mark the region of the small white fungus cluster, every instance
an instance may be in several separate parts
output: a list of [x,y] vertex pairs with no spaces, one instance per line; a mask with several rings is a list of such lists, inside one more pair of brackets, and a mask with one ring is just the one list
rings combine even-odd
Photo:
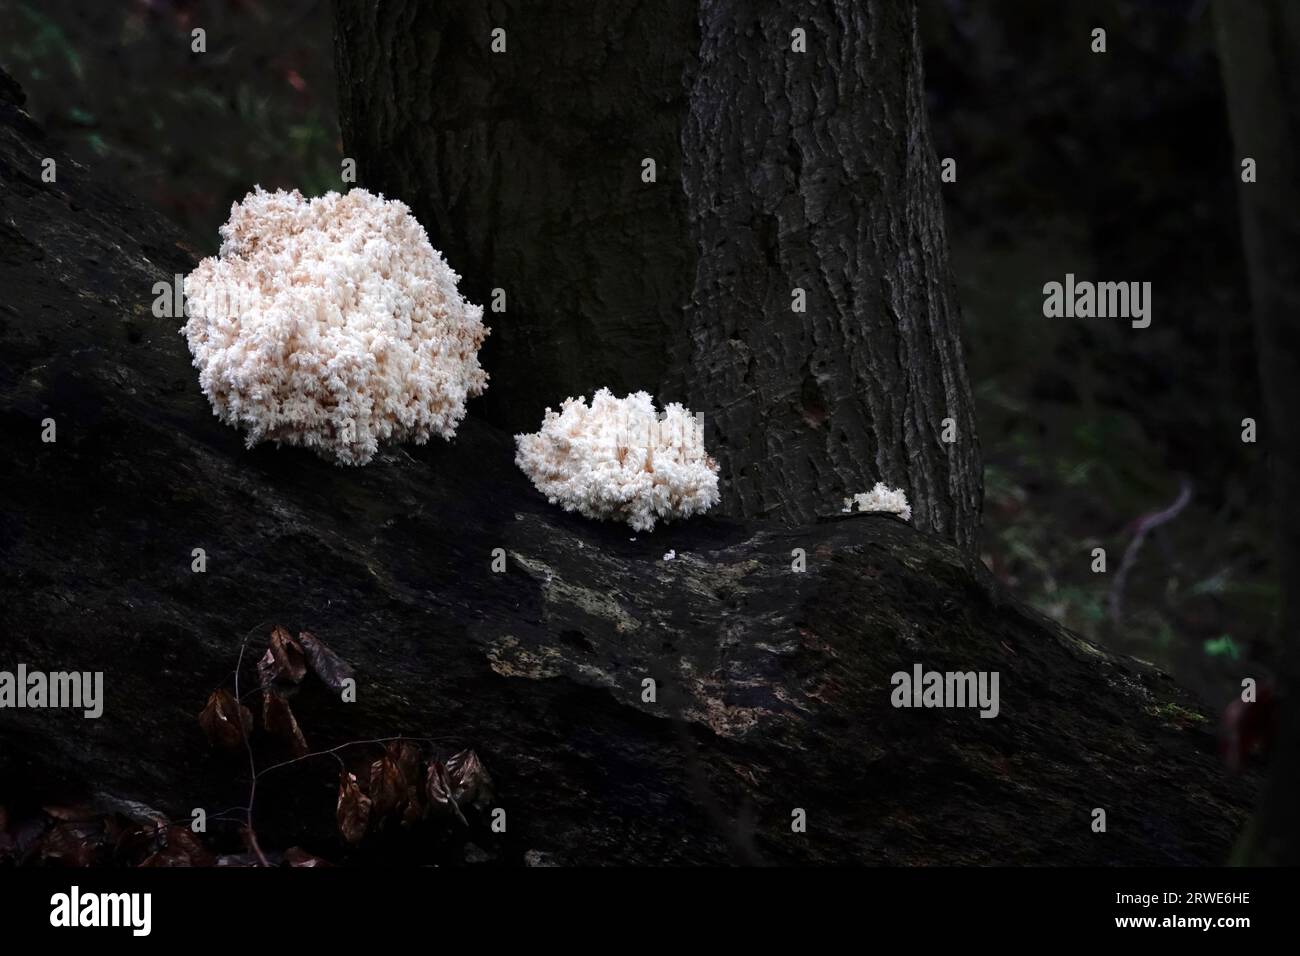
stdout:
[[859,512],[881,512],[897,514],[904,520],[910,520],[912,512],[904,491],[900,489],[890,489],[878,481],[871,491],[858,493],[844,500],[843,513],[853,512],[855,508]]
[[635,531],[652,531],[656,521],[701,514],[719,501],[717,463],[704,452],[701,423],[679,403],[668,404],[660,416],[647,392],[635,392],[619,400],[606,388],[596,392],[589,407],[584,398],[566,398],[559,413],[547,408],[540,432],[516,436],[516,462],[551,503],[591,518],[626,521]]
[[188,321],[181,331],[186,335],[204,393],[223,422],[246,429],[248,447],[266,439],[306,447],[341,464],[365,465],[383,442],[410,440],[422,445],[434,434],[451,439],[465,413],[466,398],[481,394],[488,382],[476,353],[487,333],[480,307],[466,302],[457,292],[458,275],[445,263],[405,204],[359,189],[306,200],[297,190],[268,192],[258,187],[230,210],[218,257],[204,259],[185,281]]

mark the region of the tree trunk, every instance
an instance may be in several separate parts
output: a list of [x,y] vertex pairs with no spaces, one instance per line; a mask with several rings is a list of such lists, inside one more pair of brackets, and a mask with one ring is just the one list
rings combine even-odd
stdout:
[[1272,767],[1262,806],[1244,845],[1243,858],[1256,863],[1300,864],[1300,815],[1295,811],[1300,794],[1300,511],[1290,499],[1300,488],[1300,447],[1294,434],[1294,417],[1300,406],[1300,166],[1295,159],[1300,146],[1300,7],[1289,0],[1259,0],[1249,3],[1219,1],[1216,14],[1231,124],[1239,161],[1249,157],[1257,162],[1257,182],[1241,184],[1240,195],[1243,234],[1256,324],[1264,409],[1261,447],[1268,451],[1273,496],[1272,511],[1276,533],[1281,609],[1278,625],[1281,642],[1281,726]]
[[[104,672],[104,714],[90,721],[74,711],[0,709],[0,807],[83,801],[189,821],[193,808],[241,807],[250,795],[247,755],[208,751],[196,717],[212,689],[229,685],[246,634],[245,692],[273,622],[313,632],[356,668],[356,702],[305,688],[291,703],[313,752],[399,733],[429,739],[440,754],[473,747],[492,773],[508,828],[495,835],[474,815],[433,860],[591,863],[871,863],[1202,864],[1223,861],[1256,790],[1256,780],[1225,775],[1203,710],[1151,667],[1106,654],[1014,603],[971,555],[888,516],[851,514],[788,529],[772,521],[700,518],[640,535],[548,506],[513,465],[509,435],[471,416],[453,442],[385,449],[367,468],[338,468],[301,449],[244,446],[239,433],[214,419],[174,320],[152,316],[153,286],[194,266],[176,231],[152,212],[120,199],[44,141],[0,79],[0,499],[0,667]],[[255,825],[268,855],[298,844],[342,863],[377,859],[373,835],[351,850],[336,835],[334,791],[341,761],[362,780],[379,747],[358,744],[264,775],[257,788]],[[974,709],[896,709],[891,675],[924,667],[1000,673],[1000,710],[987,720]],[[40,181],[41,159],[58,159],[58,184]],[[270,762],[268,734],[253,736],[259,768]],[[388,845],[380,860],[411,853],[412,837]],[[1107,832],[1091,831],[1095,807],[1107,810]],[[806,550],[807,571],[791,570],[794,549]],[[44,419],[57,423],[57,441],[41,441]],[[507,552],[505,572],[491,571],[495,548]],[[795,809],[807,812],[807,832],[791,828]],[[192,570],[196,547],[207,551],[206,571]]]
[[[927,127],[914,3],[895,0],[804,2],[757,14],[748,3],[718,0],[460,4],[338,2],[336,6],[340,111],[346,154],[358,160],[360,183],[407,201],[479,300],[503,288],[508,312],[487,316],[494,330],[483,359],[494,379],[482,406],[489,420],[513,430],[535,430],[544,407],[606,385],[620,393],[640,388],[704,414],[707,442],[722,467],[724,514],[767,515],[794,524],[840,508],[842,498],[882,480],[909,492],[917,524],[971,547],[976,540],[983,484],[943,229],[938,174]],[[492,30],[505,29],[505,52],[491,52]],[[643,182],[644,159],[654,159],[656,182]],[[804,31],[807,52],[794,52],[795,28]]]

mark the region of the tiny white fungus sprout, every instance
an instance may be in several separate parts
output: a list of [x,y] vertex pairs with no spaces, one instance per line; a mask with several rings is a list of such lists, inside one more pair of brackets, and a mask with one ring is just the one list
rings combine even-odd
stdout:
[[843,513],[852,513],[856,507],[857,512],[880,512],[897,514],[904,520],[910,520],[912,512],[904,491],[900,489],[890,489],[879,481],[870,492],[862,492],[844,499]]

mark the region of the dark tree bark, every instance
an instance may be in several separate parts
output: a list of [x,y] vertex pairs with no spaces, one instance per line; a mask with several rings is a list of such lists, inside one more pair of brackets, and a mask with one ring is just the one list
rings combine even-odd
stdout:
[[[850,515],[789,529],[770,521],[702,518],[640,536],[549,507],[513,465],[509,435],[471,416],[453,443],[386,449],[365,469],[339,469],[300,449],[244,448],[240,434],[214,419],[174,320],[152,316],[153,284],[193,268],[193,256],[161,218],[116,196],[43,140],[0,75],[0,446],[0,667],[105,672],[104,715],[91,721],[69,711],[0,710],[0,806],[84,800],[187,820],[192,809],[238,806],[249,796],[246,759],[208,751],[196,719],[210,690],[228,683],[246,633],[260,654],[272,622],[312,631],[357,668],[357,702],[302,692],[292,705],[312,749],[397,734],[437,738],[444,752],[472,746],[492,772],[509,828],[495,837],[479,823],[465,835],[509,865],[545,857],[567,863],[1215,863],[1224,859],[1257,785],[1223,773],[1204,711],[1151,667],[1106,654],[1014,603],[971,555],[888,516]],[[342,860],[334,819],[335,757],[326,755],[262,778],[255,821],[268,854],[294,844]],[[985,720],[973,710],[902,710],[891,706],[891,674],[920,662],[931,668],[1000,672],[1000,714]],[[375,757],[374,746],[339,752],[354,769]],[[41,158],[58,159],[58,184],[40,181]],[[1092,833],[1091,808],[1107,809],[1107,833]],[[791,809],[807,810],[808,832],[792,832]],[[191,571],[192,548],[206,548],[206,573]],[[508,552],[506,573],[490,571],[493,548]],[[807,572],[791,571],[792,549],[807,550]],[[41,442],[43,419],[56,420],[57,442]],[[657,699],[644,698],[644,678],[657,681]]]
[[[799,522],[840,507],[841,498],[881,480],[909,491],[917,524],[971,547],[976,540],[983,485],[943,228],[938,175],[925,114],[914,3],[892,0],[764,5],[718,0],[462,4],[339,1],[336,5],[340,109],[346,154],[357,159],[361,184],[407,201],[478,299],[505,288],[509,311],[488,318],[494,332],[483,358],[494,380],[482,405],[489,420],[513,430],[535,430],[543,407],[606,385],[620,393],[642,388],[704,414],[707,442],[722,466],[724,513]],[[490,52],[495,27],[506,29],[506,53]],[[642,182],[642,158],[656,160],[657,182]],[[796,27],[806,32],[806,53],[791,50]],[[795,289],[803,289],[806,312],[793,312]],[[954,443],[941,440],[949,417]]]
[[1300,146],[1300,7],[1286,0],[1233,3],[1219,1],[1216,14],[1231,124],[1239,158],[1253,157],[1257,164],[1257,182],[1242,184],[1239,192],[1244,241],[1256,327],[1265,410],[1261,446],[1267,450],[1273,495],[1272,508],[1281,601],[1278,629],[1281,639],[1281,727],[1270,777],[1260,811],[1243,846],[1244,859],[1257,863],[1300,864],[1300,683],[1300,511],[1290,499],[1300,488],[1300,445],[1295,436],[1294,417],[1300,408],[1300,165],[1295,159]]

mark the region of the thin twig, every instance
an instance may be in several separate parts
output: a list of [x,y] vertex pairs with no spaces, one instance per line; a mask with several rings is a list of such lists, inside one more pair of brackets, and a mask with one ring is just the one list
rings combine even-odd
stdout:
[[1191,482],[1185,477],[1181,477],[1179,495],[1172,504],[1163,510],[1141,516],[1137,521],[1134,536],[1125,551],[1120,567],[1117,572],[1109,596],[1109,611],[1112,622],[1117,625],[1121,617],[1123,596],[1127,578],[1136,561],[1138,553],[1147,535],[1153,530],[1177,517],[1191,501],[1192,493]]
[[244,709],[241,701],[239,689],[239,677],[242,666],[242,660],[249,640],[255,630],[265,625],[260,624],[247,633],[242,640],[234,675],[234,684],[236,703],[236,712],[239,719],[250,768],[250,788],[248,802],[245,809],[246,830],[250,847],[262,866],[270,866],[269,862],[260,848],[253,825],[253,807],[255,799],[258,775],[250,738],[252,728],[245,725],[243,715]]
[[244,639],[239,645],[239,658],[235,665],[235,711],[239,716],[239,730],[243,730],[244,748],[248,753],[248,773],[252,778],[248,784],[248,804],[244,810],[244,820],[248,833],[248,845],[262,866],[270,866],[270,862],[257,841],[257,831],[252,829],[252,804],[257,796],[257,764],[252,755],[251,727],[244,726],[243,705],[239,700],[239,671],[243,669],[243,653],[248,644],[248,635],[244,635]]
[[349,741],[329,749],[312,752],[266,767],[258,773],[259,776],[280,768],[301,762],[312,758],[337,754],[337,752],[349,747],[362,745],[379,744],[400,740],[408,740],[429,743],[455,739],[451,736],[433,737],[419,737],[404,735],[396,735],[388,737]]

